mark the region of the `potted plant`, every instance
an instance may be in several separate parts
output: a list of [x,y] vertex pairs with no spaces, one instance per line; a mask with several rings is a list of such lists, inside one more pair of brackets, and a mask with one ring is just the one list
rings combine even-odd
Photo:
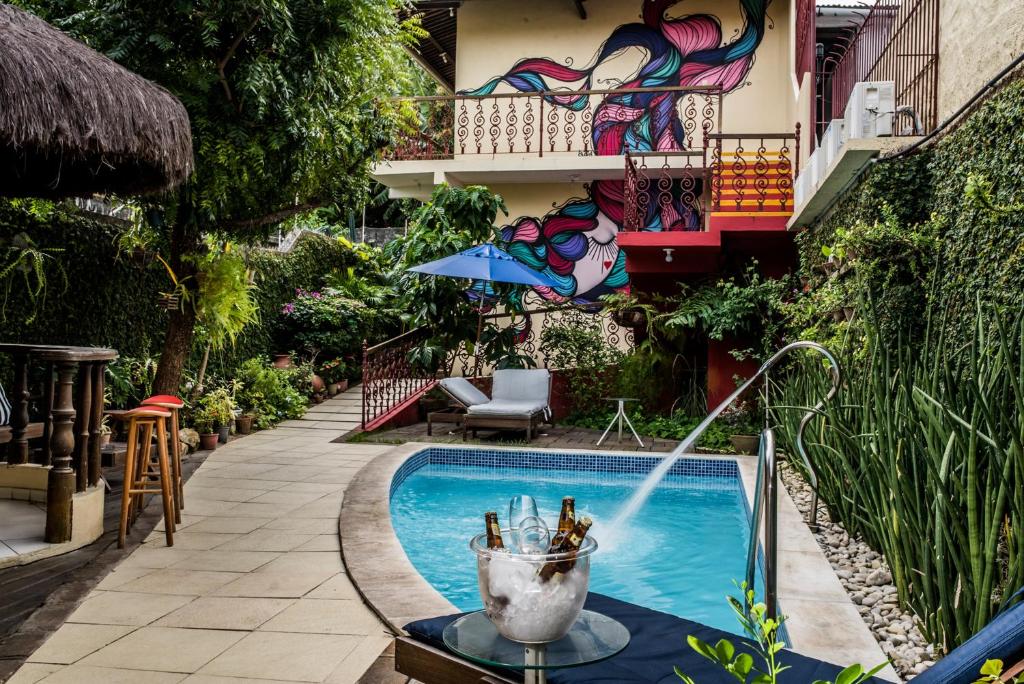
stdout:
[[236,433],[243,435],[251,434],[254,416],[243,412],[243,413],[235,417]]
[[193,415],[193,420],[194,426],[199,434],[200,442],[200,448],[204,450],[215,450],[218,445],[219,437],[218,433],[214,431],[214,427],[215,418],[208,408],[202,405],[202,399],[200,403]]
[[227,443],[231,425],[234,421],[235,403],[232,393],[227,387],[222,387],[206,393],[199,401],[199,406],[211,420],[211,428],[216,428],[220,443]]
[[721,414],[720,419],[725,427],[731,430],[730,443],[738,454],[752,455],[757,453],[760,442],[759,430],[753,419],[751,408],[747,403],[728,409]]
[[276,353],[272,355],[273,361],[273,366],[277,368],[289,368],[293,367],[292,357],[290,353]]
[[99,443],[101,449],[105,447],[111,442],[112,432],[109,422],[109,416],[104,415],[101,421],[100,428]]
[[348,370],[347,365],[342,358],[335,358],[321,365],[320,373],[327,384],[328,393],[332,396],[344,391],[348,388],[348,381],[346,376]]

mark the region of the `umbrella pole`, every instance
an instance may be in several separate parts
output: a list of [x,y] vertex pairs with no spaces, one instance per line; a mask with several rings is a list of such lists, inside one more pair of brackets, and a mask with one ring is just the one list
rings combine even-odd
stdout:
[[481,303],[478,307],[478,325],[476,338],[475,353],[475,358],[474,377],[479,377],[480,359],[480,342],[482,334],[483,318],[483,301],[481,298]]

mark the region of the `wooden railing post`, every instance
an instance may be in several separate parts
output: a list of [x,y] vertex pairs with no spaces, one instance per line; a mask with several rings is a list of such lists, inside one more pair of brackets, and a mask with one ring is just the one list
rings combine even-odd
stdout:
[[75,474],[71,467],[71,460],[74,444],[73,423],[76,416],[73,401],[73,381],[76,365],[73,361],[64,360],[56,362],[57,380],[55,406],[53,411],[54,429],[51,441],[51,450],[53,457],[53,466],[49,473],[47,501],[47,513],[45,541],[49,543],[59,543],[70,541],[72,530],[72,499],[75,487]]
[[[99,485],[101,469],[101,450],[100,437],[105,406],[105,373],[106,363],[101,360],[92,364],[92,398],[91,405],[92,409],[89,426],[88,487]],[[177,438],[177,434],[173,438]]]
[[90,433],[89,428],[92,415],[92,363],[83,361],[79,363],[77,378],[77,398],[76,402],[77,409],[74,422],[74,452],[73,461],[76,472],[76,492],[84,492],[88,486],[89,472],[89,453]]
[[29,353],[14,353],[14,388],[12,394],[12,412],[10,417],[11,431],[11,443],[9,449],[8,463],[13,464],[24,464],[29,462],[29,446],[27,432],[29,421],[29,402],[30,398],[28,374]]

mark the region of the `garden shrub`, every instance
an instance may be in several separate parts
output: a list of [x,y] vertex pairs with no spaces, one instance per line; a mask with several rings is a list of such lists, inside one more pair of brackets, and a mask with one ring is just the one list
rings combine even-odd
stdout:
[[308,369],[281,369],[270,366],[264,358],[252,358],[242,363],[237,370],[236,379],[240,385],[236,392],[236,399],[243,411],[255,416],[254,425],[259,429],[266,429],[284,420],[300,418],[304,414],[307,404],[306,395],[295,387],[303,373],[308,377]]
[[544,356],[548,367],[563,370],[568,379],[570,400],[575,411],[586,411],[598,401],[611,394],[615,385],[618,365],[622,359],[624,353],[605,339],[602,318],[579,311],[568,311],[561,316],[557,322],[544,329],[541,334],[539,349]]

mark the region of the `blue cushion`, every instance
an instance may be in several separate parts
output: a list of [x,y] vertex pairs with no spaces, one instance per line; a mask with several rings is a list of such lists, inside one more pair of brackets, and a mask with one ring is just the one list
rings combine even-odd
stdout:
[[1024,600],[996,616],[979,632],[955,649],[951,653],[913,680],[914,684],[957,684],[975,681],[984,662],[989,659],[1000,659],[1008,666],[1024,660]]
[[[728,639],[740,650],[749,650],[739,636],[671,615],[641,607],[606,596],[591,592],[585,604],[587,609],[615,618],[628,628],[631,634],[631,642],[623,652],[608,660],[590,665],[549,672],[549,684],[680,683],[672,668],[677,666],[700,684],[735,683],[735,679],[691,649],[686,642],[686,636],[693,635],[712,644],[723,638]],[[832,680],[843,668],[789,651],[784,651],[779,660],[791,668],[778,677],[781,684],[808,684],[818,679]],[[444,650],[442,635],[444,627],[459,616],[453,615],[409,623],[404,628],[412,637]],[[506,677],[521,678],[521,674],[507,671],[499,671]],[[874,678],[870,682],[881,684],[882,680]],[[862,663],[868,668],[878,663]]]

